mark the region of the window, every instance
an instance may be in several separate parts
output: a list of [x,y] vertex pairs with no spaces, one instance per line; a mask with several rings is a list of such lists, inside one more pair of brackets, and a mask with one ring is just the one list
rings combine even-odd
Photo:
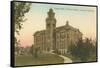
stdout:
[[55,27],[55,24],[53,24],[53,27]]
[[69,34],[67,34],[67,38],[69,38]]
[[47,24],[47,28],[50,28],[50,24]]
[[63,31],[61,34],[61,38],[64,39],[65,37],[65,33]]

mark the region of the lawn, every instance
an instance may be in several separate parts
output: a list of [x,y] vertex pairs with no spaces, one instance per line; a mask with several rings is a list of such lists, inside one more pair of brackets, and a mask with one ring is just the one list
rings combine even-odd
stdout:
[[28,56],[16,56],[15,59],[15,65],[17,66],[30,65],[37,65],[48,64],[52,64],[63,63],[64,61],[64,59],[56,55],[52,54],[41,54],[43,55],[38,55],[38,57]]

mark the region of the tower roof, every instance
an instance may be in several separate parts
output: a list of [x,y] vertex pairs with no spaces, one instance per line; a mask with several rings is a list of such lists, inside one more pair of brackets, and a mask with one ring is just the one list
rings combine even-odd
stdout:
[[54,13],[52,8],[50,8],[49,11],[49,13]]
[[48,13],[48,17],[52,17],[53,18],[55,14],[56,13],[54,13],[52,8],[50,8]]

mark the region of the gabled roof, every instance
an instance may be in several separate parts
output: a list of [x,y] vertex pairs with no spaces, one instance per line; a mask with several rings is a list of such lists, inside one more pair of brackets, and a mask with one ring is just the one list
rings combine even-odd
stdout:
[[[66,25],[58,27],[56,27],[55,32],[59,32],[66,31],[75,31],[76,32],[77,31],[82,34],[79,30],[79,29],[73,27],[68,24],[66,24]],[[42,31],[38,31],[34,33],[34,37],[36,35],[45,35],[46,34],[46,30],[40,30]]]
[[58,32],[63,31],[61,30],[69,31],[69,30],[73,31],[77,31],[80,30],[69,25],[65,25],[63,26],[57,27],[55,31]]

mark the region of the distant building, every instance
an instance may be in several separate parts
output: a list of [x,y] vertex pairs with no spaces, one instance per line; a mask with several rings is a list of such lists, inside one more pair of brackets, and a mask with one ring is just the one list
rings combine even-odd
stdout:
[[56,27],[56,23],[55,12],[54,14],[53,9],[49,9],[48,16],[46,19],[46,30],[44,30],[38,31],[34,33],[34,43],[35,47],[39,48],[42,52],[50,52],[56,49],[62,53],[63,55],[63,53],[67,53],[68,49],[68,45],[69,46],[72,44],[76,44],[81,37],[82,39],[82,33],[78,30],[80,29],[77,29],[69,25],[69,24],[68,20],[65,25],[58,27]]

